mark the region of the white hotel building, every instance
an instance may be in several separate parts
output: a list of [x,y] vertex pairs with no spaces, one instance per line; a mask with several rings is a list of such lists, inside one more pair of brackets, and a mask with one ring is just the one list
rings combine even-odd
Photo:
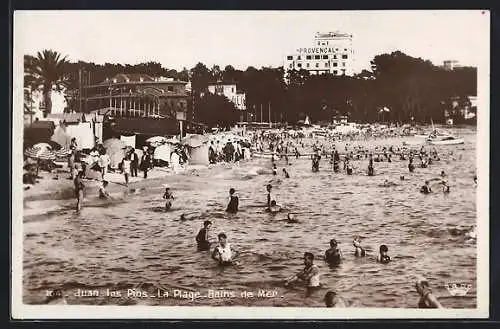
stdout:
[[284,64],[285,76],[291,70],[299,70],[303,69],[308,71],[312,75],[328,73],[335,75],[344,75],[353,76],[354,52],[352,44],[353,35],[337,32],[329,32],[323,33],[317,32],[314,38],[314,42],[312,46],[297,49],[295,53],[285,56]]

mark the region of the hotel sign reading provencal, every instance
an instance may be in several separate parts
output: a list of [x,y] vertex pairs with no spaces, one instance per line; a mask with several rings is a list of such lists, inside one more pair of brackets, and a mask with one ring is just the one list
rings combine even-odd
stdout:
[[298,53],[305,54],[331,54],[338,53],[339,50],[334,48],[326,47],[312,47],[308,48],[298,48],[297,51]]

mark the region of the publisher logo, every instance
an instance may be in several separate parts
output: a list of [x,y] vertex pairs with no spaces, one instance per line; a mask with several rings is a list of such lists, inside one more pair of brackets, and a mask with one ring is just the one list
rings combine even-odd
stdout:
[[465,296],[468,292],[471,289],[472,285],[467,283],[447,283],[446,282],[445,287],[452,297],[453,296]]

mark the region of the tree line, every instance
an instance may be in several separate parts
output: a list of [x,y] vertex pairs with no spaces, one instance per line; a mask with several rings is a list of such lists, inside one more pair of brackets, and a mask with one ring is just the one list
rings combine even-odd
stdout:
[[[348,116],[350,121],[365,122],[385,121],[406,123],[411,122],[444,122],[446,109],[459,119],[459,113],[452,111],[452,101],[458,102],[460,107],[470,105],[467,96],[475,96],[477,88],[477,70],[473,67],[462,67],[449,70],[433,65],[430,61],[409,56],[399,51],[375,56],[371,62],[371,68],[353,76],[312,75],[306,70],[291,70],[286,75],[283,68],[264,67],[260,69],[251,66],[244,70],[239,70],[230,65],[221,68],[216,65],[210,68],[200,62],[190,70],[185,68],[180,71],[166,68],[156,61],[132,65],[113,64],[107,63],[103,65],[80,61],[72,63],[55,51],[46,50],[34,56],[25,56],[25,83],[43,85],[44,89],[53,84],[64,84],[70,90],[76,90],[81,82],[79,74],[83,69],[83,84],[99,83],[120,73],[141,73],[153,76],[165,76],[191,82],[192,90],[189,105],[195,120],[213,126],[218,124],[228,126],[241,119],[252,121],[268,121],[268,108],[271,107],[271,121],[294,123],[308,116],[314,122],[331,122],[334,117],[340,115]],[[246,94],[246,112],[240,114],[231,102],[222,97],[208,94],[207,86],[214,83],[234,84]],[[261,118],[261,105],[264,110]],[[384,107],[390,111],[381,111]]]

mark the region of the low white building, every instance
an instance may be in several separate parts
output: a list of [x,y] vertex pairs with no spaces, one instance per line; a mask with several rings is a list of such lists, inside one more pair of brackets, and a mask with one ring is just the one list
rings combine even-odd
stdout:
[[212,84],[208,85],[208,91],[212,94],[218,95],[220,96],[224,96],[235,105],[238,110],[242,111],[246,110],[246,97],[244,92],[238,90],[236,84],[226,84],[218,83],[216,84]]

